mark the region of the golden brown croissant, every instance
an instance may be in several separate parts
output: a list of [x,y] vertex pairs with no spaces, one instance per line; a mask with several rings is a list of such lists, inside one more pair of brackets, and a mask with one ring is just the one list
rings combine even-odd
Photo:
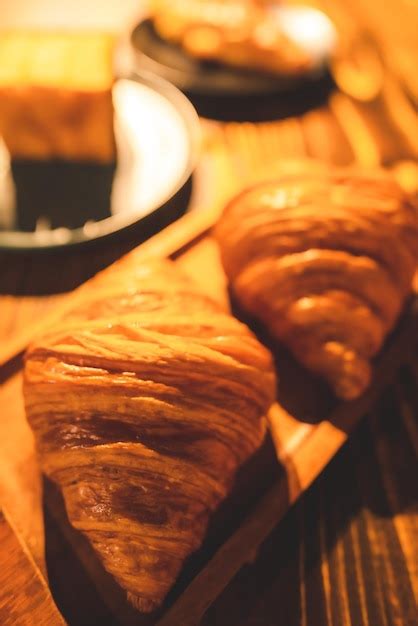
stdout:
[[332,169],[325,167],[291,174],[243,192],[228,204],[216,230],[225,269],[238,300],[246,310],[263,321],[274,336],[282,340],[306,367],[326,378],[340,398],[351,399],[361,394],[369,384],[371,375],[370,359],[379,351],[387,334],[393,326],[411,289],[411,284],[418,260],[418,210],[394,181],[385,173],[372,174],[346,170]]
[[189,54],[202,60],[216,60],[228,65],[281,74],[298,74],[311,68],[312,62],[308,55],[283,32],[278,21],[268,9],[268,3],[258,0],[153,0],[153,23],[160,36],[169,41],[180,44]]
[[105,566],[127,592],[131,602],[145,613],[159,606],[175,580],[186,557],[202,543],[210,514],[230,490],[236,469],[261,445],[265,429],[264,417],[273,400],[275,387],[271,358],[250,331],[199,290],[168,261],[139,264],[134,253],[97,276],[79,296],[78,307],[26,352],[24,391],[27,416],[35,434],[42,468],[62,489],[70,522],[87,536]]

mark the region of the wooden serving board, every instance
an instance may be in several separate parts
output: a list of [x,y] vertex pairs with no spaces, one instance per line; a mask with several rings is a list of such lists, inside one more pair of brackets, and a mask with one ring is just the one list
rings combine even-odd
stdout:
[[0,548],[4,556],[0,570],[0,623],[4,626],[30,626],[34,624],[41,626],[64,626],[65,622],[56,608],[44,578],[34,562],[25,545],[14,531],[8,519],[5,511],[0,511]]
[[[51,589],[60,609],[70,624],[136,624],[140,626],[196,626],[207,609],[243,565],[254,558],[259,546],[291,506],[319,474],[342,445],[361,417],[370,409],[382,390],[393,377],[399,365],[411,355],[418,336],[418,297],[414,295],[397,327],[377,359],[373,384],[366,394],[356,401],[345,403],[337,402],[324,384],[303,370],[283,348],[273,342],[252,324],[255,331],[274,353],[278,371],[280,404],[275,405],[270,414],[270,435],[260,453],[240,472],[234,492],[215,517],[204,545],[188,562],[161,612],[157,615],[143,617],[128,606],[122,592],[101,566],[85,539],[69,525],[60,495],[51,484],[46,482],[43,501],[40,494],[40,478],[36,463],[33,437],[25,420],[21,390],[21,354],[30,340],[75,304],[84,285],[63,300],[52,314],[17,337],[12,351],[8,345],[8,361],[0,370],[3,380],[0,390],[0,404],[2,408],[1,435],[8,443],[8,453],[2,455],[0,463],[0,500],[8,504],[19,528],[39,565],[48,573]],[[214,211],[188,215],[132,252],[139,262],[149,256],[171,257],[192,278],[200,282],[213,297],[224,301],[228,299],[227,284],[221,265],[217,246],[209,232],[217,217]],[[245,321],[241,311],[234,306],[233,313]]]

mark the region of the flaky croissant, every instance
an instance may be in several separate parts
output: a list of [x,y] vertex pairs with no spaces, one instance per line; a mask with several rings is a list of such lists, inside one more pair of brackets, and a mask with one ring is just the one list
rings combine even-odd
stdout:
[[237,68],[250,68],[270,73],[287,74],[299,74],[311,69],[313,62],[305,51],[284,33],[277,18],[272,10],[270,4],[261,0],[152,0],[152,17],[155,28],[161,37],[171,42],[181,45],[186,52],[199,59],[217,61]]
[[372,174],[350,170],[340,170],[319,166],[303,172],[291,173],[243,192],[231,201],[225,210],[216,230],[225,269],[236,297],[246,310],[263,321],[271,333],[286,344],[303,365],[327,379],[339,397],[346,399],[356,398],[368,387],[371,377],[371,359],[379,351],[386,336],[393,327],[408,296],[418,259],[418,210],[397,184],[383,172]]
[[78,306],[47,334],[31,346],[25,358],[24,392],[27,417],[34,432],[43,471],[62,488],[70,523],[85,534],[110,573],[128,593],[129,600],[141,611],[151,611],[160,605],[177,576],[186,557],[201,545],[210,515],[230,490],[236,469],[261,445],[265,430],[265,415],[274,398],[275,382],[271,358],[250,331],[199,290],[168,261],[141,263],[133,253],[95,278],[79,295]]

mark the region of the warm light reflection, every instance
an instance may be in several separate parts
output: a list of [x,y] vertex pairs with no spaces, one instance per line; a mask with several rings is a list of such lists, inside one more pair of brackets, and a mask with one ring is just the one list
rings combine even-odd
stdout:
[[316,9],[310,7],[296,6],[284,6],[278,8],[276,12],[282,28],[286,35],[298,44],[310,55],[318,62],[322,60],[332,53],[337,41],[337,36],[335,28],[330,19],[322,12]]
[[116,115],[115,128],[118,145],[118,164],[112,192],[111,209],[113,214],[134,212],[136,216],[144,214],[151,208],[166,200],[170,192],[176,185],[183,172],[187,170],[191,149],[189,136],[185,129],[185,122],[182,116],[171,102],[146,85],[127,80],[118,80],[113,89],[113,97]]

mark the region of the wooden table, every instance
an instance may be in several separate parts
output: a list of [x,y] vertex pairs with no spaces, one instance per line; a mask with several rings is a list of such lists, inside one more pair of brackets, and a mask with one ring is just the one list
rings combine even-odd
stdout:
[[[418,567],[417,463],[418,449],[418,359],[403,368],[372,414],[367,417],[331,464],[266,542],[254,562],[243,569],[207,613],[203,626],[363,626],[413,625],[417,623]],[[225,200],[245,183],[259,180],[273,173],[280,158],[316,157],[342,165],[357,162],[367,166],[388,164],[405,184],[412,184],[409,170],[399,166],[399,160],[418,158],[418,133],[414,134],[414,121],[411,116],[411,98],[417,95],[415,74],[418,57],[417,27],[418,9],[412,0],[353,0],[350,8],[357,20],[368,27],[382,44],[392,70],[385,84],[383,95],[376,101],[361,104],[339,93],[333,93],[327,104],[298,117],[256,124],[224,123],[203,120],[203,153],[195,178],[191,205],[194,211],[209,207],[218,210]],[[16,337],[66,296],[61,293],[72,289],[138,243],[141,235],[138,231],[127,239],[83,249],[36,255],[0,253],[0,341],[3,349],[12,346]],[[0,478],[0,503],[5,506],[37,559],[42,546],[31,546],[30,528],[25,527],[25,514],[12,496],[7,474],[7,444],[1,443],[4,465]],[[7,442],[7,432],[1,432],[2,440]],[[409,106],[405,115],[405,97]],[[341,0],[334,6],[342,8]]]
[[406,381],[410,374],[405,373],[389,391],[373,413],[366,418],[349,441],[265,543],[255,562],[244,568],[208,612],[202,626],[380,626],[387,625],[412,626],[417,623],[417,480],[417,425],[412,406],[418,407],[417,396],[414,405],[406,403]]

